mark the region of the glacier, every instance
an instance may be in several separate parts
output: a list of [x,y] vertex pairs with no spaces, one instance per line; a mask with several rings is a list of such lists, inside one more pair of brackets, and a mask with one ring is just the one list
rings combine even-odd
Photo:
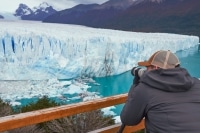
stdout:
[[[91,97],[85,97],[85,101],[88,98],[96,98],[100,96],[94,92],[88,92],[87,89],[91,87],[85,82],[94,82],[91,77],[101,77],[120,74],[130,70],[133,66],[137,66],[137,61],[146,60],[154,52],[158,50],[170,50],[174,53],[181,50],[186,50],[199,44],[199,37],[195,36],[183,35],[164,33],[151,33],[131,32],[115,30],[93,28],[77,25],[59,24],[45,23],[33,21],[9,20],[0,20],[0,91],[0,98],[14,105],[20,105],[19,99],[22,99],[40,97],[44,95],[51,97],[57,97],[65,101],[76,99],[80,99],[80,95],[86,95]],[[63,94],[77,94],[79,95],[67,99]],[[77,77],[84,77],[85,81],[77,79]],[[69,79],[67,80],[60,81],[63,79]]]
[[6,21],[0,20],[0,60],[1,64],[0,79],[3,80],[44,80],[53,78],[62,79],[69,79],[82,76],[91,77],[101,77],[120,74],[129,70],[134,66],[136,66],[138,61],[146,59],[155,51],[162,49],[169,50],[173,52],[186,49],[199,44],[199,37],[195,36],[191,36],[165,33],[142,33],[92,28],[83,26],[62,24],[55,24],[27,21]]

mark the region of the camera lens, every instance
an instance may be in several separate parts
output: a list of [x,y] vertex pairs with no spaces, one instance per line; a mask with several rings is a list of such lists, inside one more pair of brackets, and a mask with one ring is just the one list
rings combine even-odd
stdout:
[[135,76],[135,71],[137,68],[138,67],[133,67],[131,71],[132,76]]
[[131,73],[133,76],[137,76],[141,77],[146,70],[138,67],[133,67],[132,71],[131,69]]

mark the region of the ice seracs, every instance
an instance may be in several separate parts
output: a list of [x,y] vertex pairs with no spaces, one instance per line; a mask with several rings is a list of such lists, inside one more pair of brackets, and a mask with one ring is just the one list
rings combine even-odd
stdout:
[[49,79],[53,78],[64,79],[74,78],[80,76],[94,77],[92,76],[100,77],[120,74],[131,69],[140,60],[146,59],[152,51],[163,49],[171,50],[173,52],[186,49],[198,45],[200,39],[196,36],[192,36],[172,34],[162,33],[141,33],[102,29],[98,29],[75,25],[59,24],[54,24],[26,21],[1,21],[0,34],[0,58],[1,64],[0,79],[5,80],[28,80]]

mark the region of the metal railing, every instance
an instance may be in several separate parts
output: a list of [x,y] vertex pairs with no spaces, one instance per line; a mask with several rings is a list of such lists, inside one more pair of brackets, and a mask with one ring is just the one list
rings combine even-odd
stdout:
[[[127,94],[120,94],[122,95],[117,95],[109,97],[101,98],[90,101],[66,105],[44,109],[23,113],[2,117],[0,117],[0,132],[2,131],[6,131],[17,128],[35,124],[52,120],[77,114],[87,112],[94,110],[100,109],[102,108],[111,106],[125,103],[127,96]],[[115,124],[115,125],[96,130],[91,132],[92,133],[108,133],[117,132],[120,127],[121,124]],[[128,127],[128,126],[125,128],[124,133],[132,132],[144,129],[144,121],[141,122],[141,123],[136,126],[132,126]]]

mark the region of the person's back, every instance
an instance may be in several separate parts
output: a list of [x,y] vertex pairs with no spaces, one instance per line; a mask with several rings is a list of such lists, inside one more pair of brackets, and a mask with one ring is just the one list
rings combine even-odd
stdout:
[[121,113],[121,120],[123,124],[128,125],[137,125],[145,116],[145,127],[147,133],[195,133],[200,132],[200,82],[198,79],[191,77],[188,73],[186,69],[179,67],[174,67],[176,68],[164,69],[160,68],[151,70],[146,72],[141,76],[139,84],[133,86],[129,92],[128,98],[126,103]]

